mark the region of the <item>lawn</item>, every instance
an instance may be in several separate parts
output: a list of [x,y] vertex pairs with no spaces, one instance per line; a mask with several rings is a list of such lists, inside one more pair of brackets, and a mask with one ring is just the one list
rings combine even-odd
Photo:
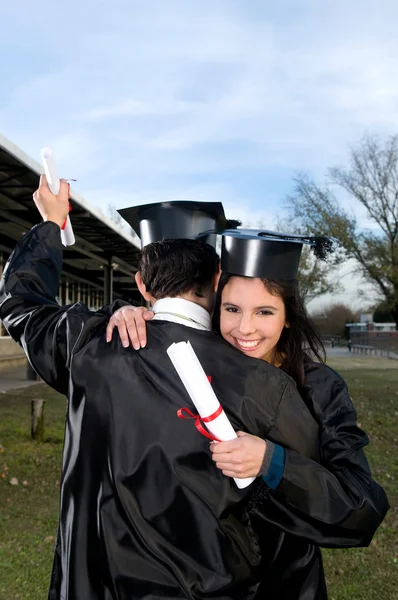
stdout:
[[[46,599],[58,518],[58,501],[65,407],[65,399],[42,384],[32,387],[0,394],[0,600],[41,600]],[[379,359],[359,359],[349,360],[335,358],[330,362],[346,379],[358,412],[358,421],[372,439],[367,453],[375,478],[386,488],[392,508],[368,549],[338,550],[324,552],[330,600],[398,600],[398,545],[397,541],[398,519],[398,463],[397,459],[398,421],[398,362]],[[30,400],[38,397],[45,398],[45,443],[35,443],[30,438]]]

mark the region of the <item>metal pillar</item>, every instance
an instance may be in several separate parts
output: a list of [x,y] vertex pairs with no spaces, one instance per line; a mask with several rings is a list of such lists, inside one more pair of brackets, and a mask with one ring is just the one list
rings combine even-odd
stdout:
[[106,305],[111,303],[113,298],[113,271],[111,261],[109,260],[108,264],[103,266],[104,276],[104,304]]

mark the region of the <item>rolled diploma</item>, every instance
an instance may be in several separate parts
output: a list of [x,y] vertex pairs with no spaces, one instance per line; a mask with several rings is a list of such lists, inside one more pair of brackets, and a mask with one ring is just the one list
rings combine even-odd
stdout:
[[[42,149],[41,153],[43,165],[46,177],[50,190],[53,194],[58,195],[60,187],[60,181],[58,177],[53,154],[51,149],[48,146]],[[75,238],[69,216],[68,214],[65,226],[61,231],[61,239],[64,246],[69,246],[75,244]]]
[[[220,404],[192,347],[189,342],[174,343],[166,350],[198,413],[202,419],[210,416],[216,412],[219,408]],[[206,428],[220,441],[227,441],[238,438],[225,412],[222,410],[221,414],[213,420],[205,423]],[[245,488],[253,482],[255,478],[234,478],[237,486],[241,489]]]

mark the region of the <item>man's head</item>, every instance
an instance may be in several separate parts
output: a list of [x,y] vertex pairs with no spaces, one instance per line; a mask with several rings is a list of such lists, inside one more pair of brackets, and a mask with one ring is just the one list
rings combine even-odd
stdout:
[[148,244],[141,250],[140,261],[140,268],[135,277],[138,288],[143,297],[152,304],[157,300],[167,297],[178,297],[187,299],[200,305],[210,312],[213,306],[214,294],[219,276],[219,258],[214,247],[199,240],[183,239],[169,239]]

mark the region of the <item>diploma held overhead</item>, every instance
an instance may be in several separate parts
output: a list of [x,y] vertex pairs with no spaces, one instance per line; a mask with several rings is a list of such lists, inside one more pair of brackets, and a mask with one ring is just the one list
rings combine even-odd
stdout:
[[[49,188],[53,194],[58,195],[60,188],[60,181],[58,177],[53,154],[51,148],[46,147],[42,149],[41,154],[44,170]],[[61,230],[61,239],[64,246],[72,246],[75,242],[75,238],[69,216],[68,216]]]
[[[206,427],[212,435],[220,441],[228,441],[236,438],[237,436],[227,416],[221,406],[193,349],[190,342],[179,342],[172,345],[166,350],[175,368],[202,420],[206,423]],[[236,485],[242,489],[251,484],[255,478],[235,478]]]

